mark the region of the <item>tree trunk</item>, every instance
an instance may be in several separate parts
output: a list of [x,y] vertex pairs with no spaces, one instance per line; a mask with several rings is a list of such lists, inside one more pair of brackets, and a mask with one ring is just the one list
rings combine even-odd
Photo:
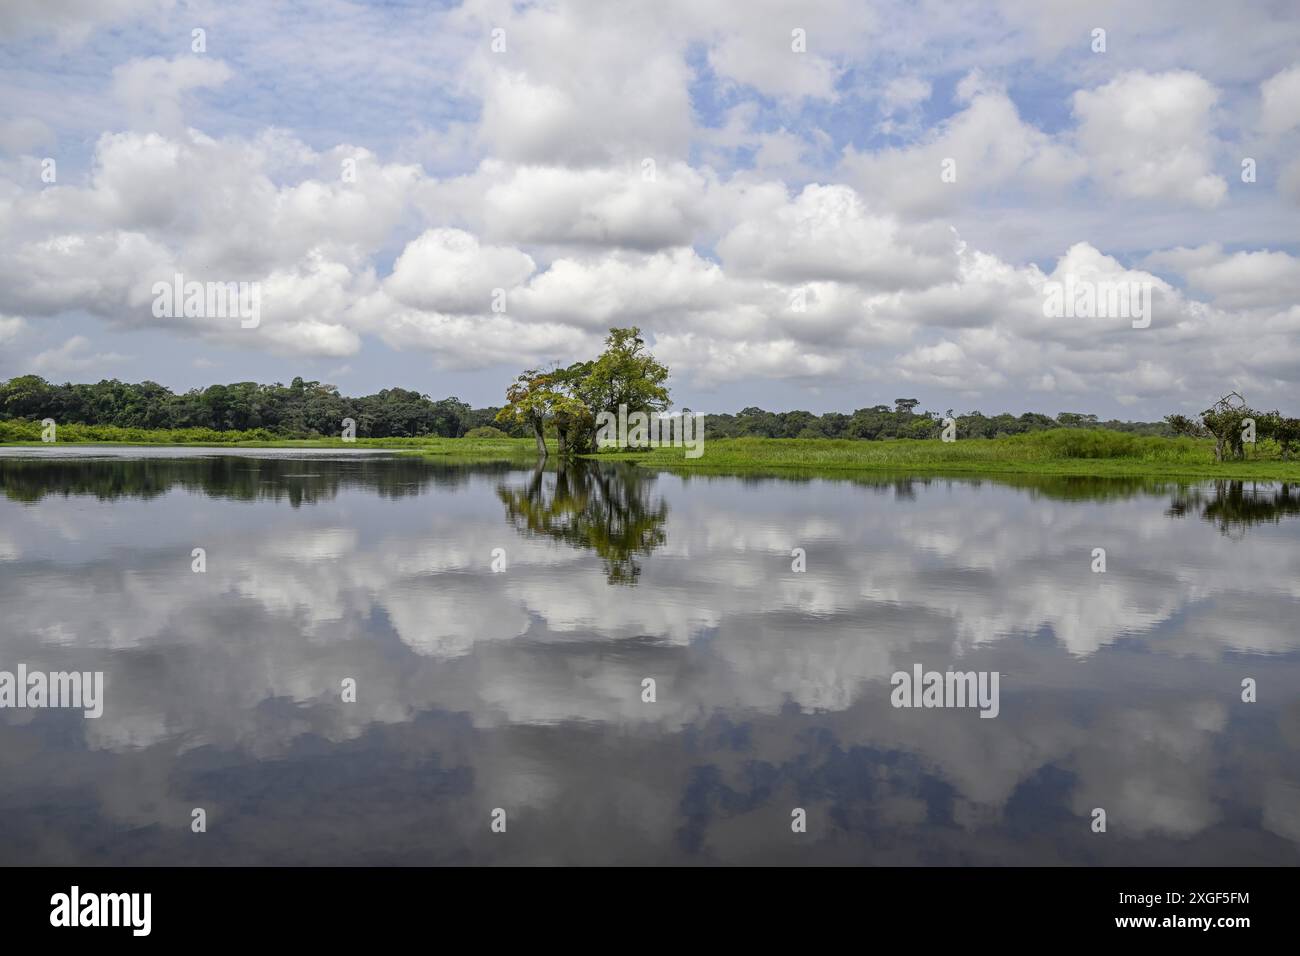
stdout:
[[557,426],[557,447],[558,457],[562,460],[566,458],[568,451],[567,428]]
[[533,428],[539,457],[543,459],[547,458],[548,452],[545,441],[542,422],[535,419],[533,422]]

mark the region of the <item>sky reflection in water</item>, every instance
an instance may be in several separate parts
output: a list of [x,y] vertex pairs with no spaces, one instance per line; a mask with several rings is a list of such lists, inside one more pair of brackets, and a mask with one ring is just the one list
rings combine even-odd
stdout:
[[[104,670],[107,706],[99,721],[66,711],[0,710],[0,863],[429,863],[1294,864],[1300,861],[1299,490],[1278,484],[1068,480],[681,478],[616,467],[535,470],[512,464],[459,465],[386,455],[134,450],[88,457],[84,449],[0,452],[0,669]],[[891,708],[889,676],[913,666],[1000,671],[1001,714]],[[1259,703],[1240,702],[1241,678],[1259,681]],[[507,834],[489,832],[492,808],[508,809]],[[191,808],[207,809],[208,833],[190,833]],[[1107,808],[1108,833],[1090,832],[1091,808]],[[791,833],[791,808],[807,808],[808,833]],[[1091,573],[1093,547],[1107,549],[1107,574]],[[340,701],[342,678],[358,680],[357,703]],[[191,573],[192,548],[206,548],[207,573]],[[807,573],[791,572],[792,548],[806,549]],[[641,702],[644,677],[657,680],[657,702]],[[493,548],[505,549],[506,573],[491,572]]]

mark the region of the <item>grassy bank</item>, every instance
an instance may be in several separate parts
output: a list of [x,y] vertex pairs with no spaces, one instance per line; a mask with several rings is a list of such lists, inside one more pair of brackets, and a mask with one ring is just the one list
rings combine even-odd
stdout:
[[[1283,461],[1272,443],[1262,442],[1242,461],[1219,463],[1214,460],[1212,442],[1187,438],[1163,438],[1100,430],[1057,429],[995,439],[963,439],[948,443],[937,440],[768,439],[764,438],[706,439],[701,458],[686,459],[682,448],[663,448],[590,456],[603,461],[624,460],[655,468],[704,473],[772,473],[1017,474],[1183,478],[1225,478],[1300,481],[1300,461]],[[58,444],[198,445],[255,448],[375,448],[464,459],[527,460],[535,458],[534,440],[507,438],[359,438],[353,443],[338,438],[282,439],[267,431],[216,431],[208,429],[154,430],[68,424],[58,428]],[[0,422],[0,444],[39,445],[41,429],[37,422]]]
[[750,438],[705,440],[703,456],[686,460],[682,448],[664,448],[617,454],[602,453],[598,458],[630,460],[645,466],[684,472],[810,472],[814,473],[873,472],[928,474],[1012,474],[1300,480],[1300,461],[1283,461],[1274,449],[1262,443],[1245,461],[1219,463],[1214,460],[1212,442],[1186,438],[1161,438],[1098,430],[1060,429],[994,439],[866,441],[855,440]]
[[[122,428],[115,426],[93,426],[71,423],[57,427],[57,445],[196,446],[251,448],[354,449],[360,448],[385,449],[461,457],[522,458],[535,457],[535,442],[531,439],[499,438],[444,438],[427,436],[415,438],[358,438],[353,442],[344,442],[341,437],[301,439],[284,439],[264,429],[219,431],[205,428],[171,429]],[[0,423],[0,446],[24,446],[51,447],[41,442],[41,425],[37,422],[9,421]]]

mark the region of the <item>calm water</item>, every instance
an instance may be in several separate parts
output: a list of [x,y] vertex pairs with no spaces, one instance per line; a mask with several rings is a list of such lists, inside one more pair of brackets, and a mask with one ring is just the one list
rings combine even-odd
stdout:
[[[1300,856],[1300,490],[1281,486],[1084,481],[686,479],[619,468],[532,471],[519,465],[451,465],[382,455],[160,450],[2,450],[0,463],[0,669],[104,671],[104,715],[95,721],[70,710],[0,709],[0,863],[67,864],[401,863],[1296,864]],[[974,710],[891,707],[891,673],[923,667],[999,672],[1001,712],[992,720]],[[206,809],[207,833],[190,832],[193,808]],[[1258,681],[1258,703],[1241,702],[1245,677]],[[807,833],[791,832],[792,809],[807,811]],[[1093,548],[1106,548],[1107,572],[1093,574]],[[1107,810],[1107,832],[1091,832],[1095,807]],[[192,572],[192,549],[206,549],[206,573]],[[493,809],[506,810],[506,833],[491,832]],[[805,550],[807,571],[792,572],[794,548]],[[356,680],[356,702],[342,701],[344,679]],[[655,702],[642,701],[644,679],[655,680]]]

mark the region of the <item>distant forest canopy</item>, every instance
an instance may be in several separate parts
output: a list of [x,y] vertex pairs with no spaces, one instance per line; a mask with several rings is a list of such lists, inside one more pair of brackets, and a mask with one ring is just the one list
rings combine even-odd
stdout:
[[[207,428],[219,431],[263,429],[285,439],[340,435],[343,418],[354,419],[358,437],[461,437],[470,432],[527,437],[532,433],[523,422],[497,422],[498,406],[476,409],[454,397],[435,400],[417,391],[393,387],[362,397],[343,396],[335,386],[296,377],[289,385],[242,382],[176,393],[154,382],[128,383],[108,379],[92,384],[52,384],[32,374],[0,382],[0,419],[38,421],[49,418],[60,424],[110,425],[128,428],[161,429]],[[919,400],[905,398],[848,413],[772,412],[751,406],[735,414],[707,414],[705,426],[708,438],[740,437],[888,439],[938,437],[944,412],[918,412]],[[1064,412],[1054,417],[1038,413],[986,415],[972,412],[954,416],[959,437],[995,437],[1053,428],[1102,428],[1147,435],[1173,435],[1170,424],[1100,420],[1094,415]]]

